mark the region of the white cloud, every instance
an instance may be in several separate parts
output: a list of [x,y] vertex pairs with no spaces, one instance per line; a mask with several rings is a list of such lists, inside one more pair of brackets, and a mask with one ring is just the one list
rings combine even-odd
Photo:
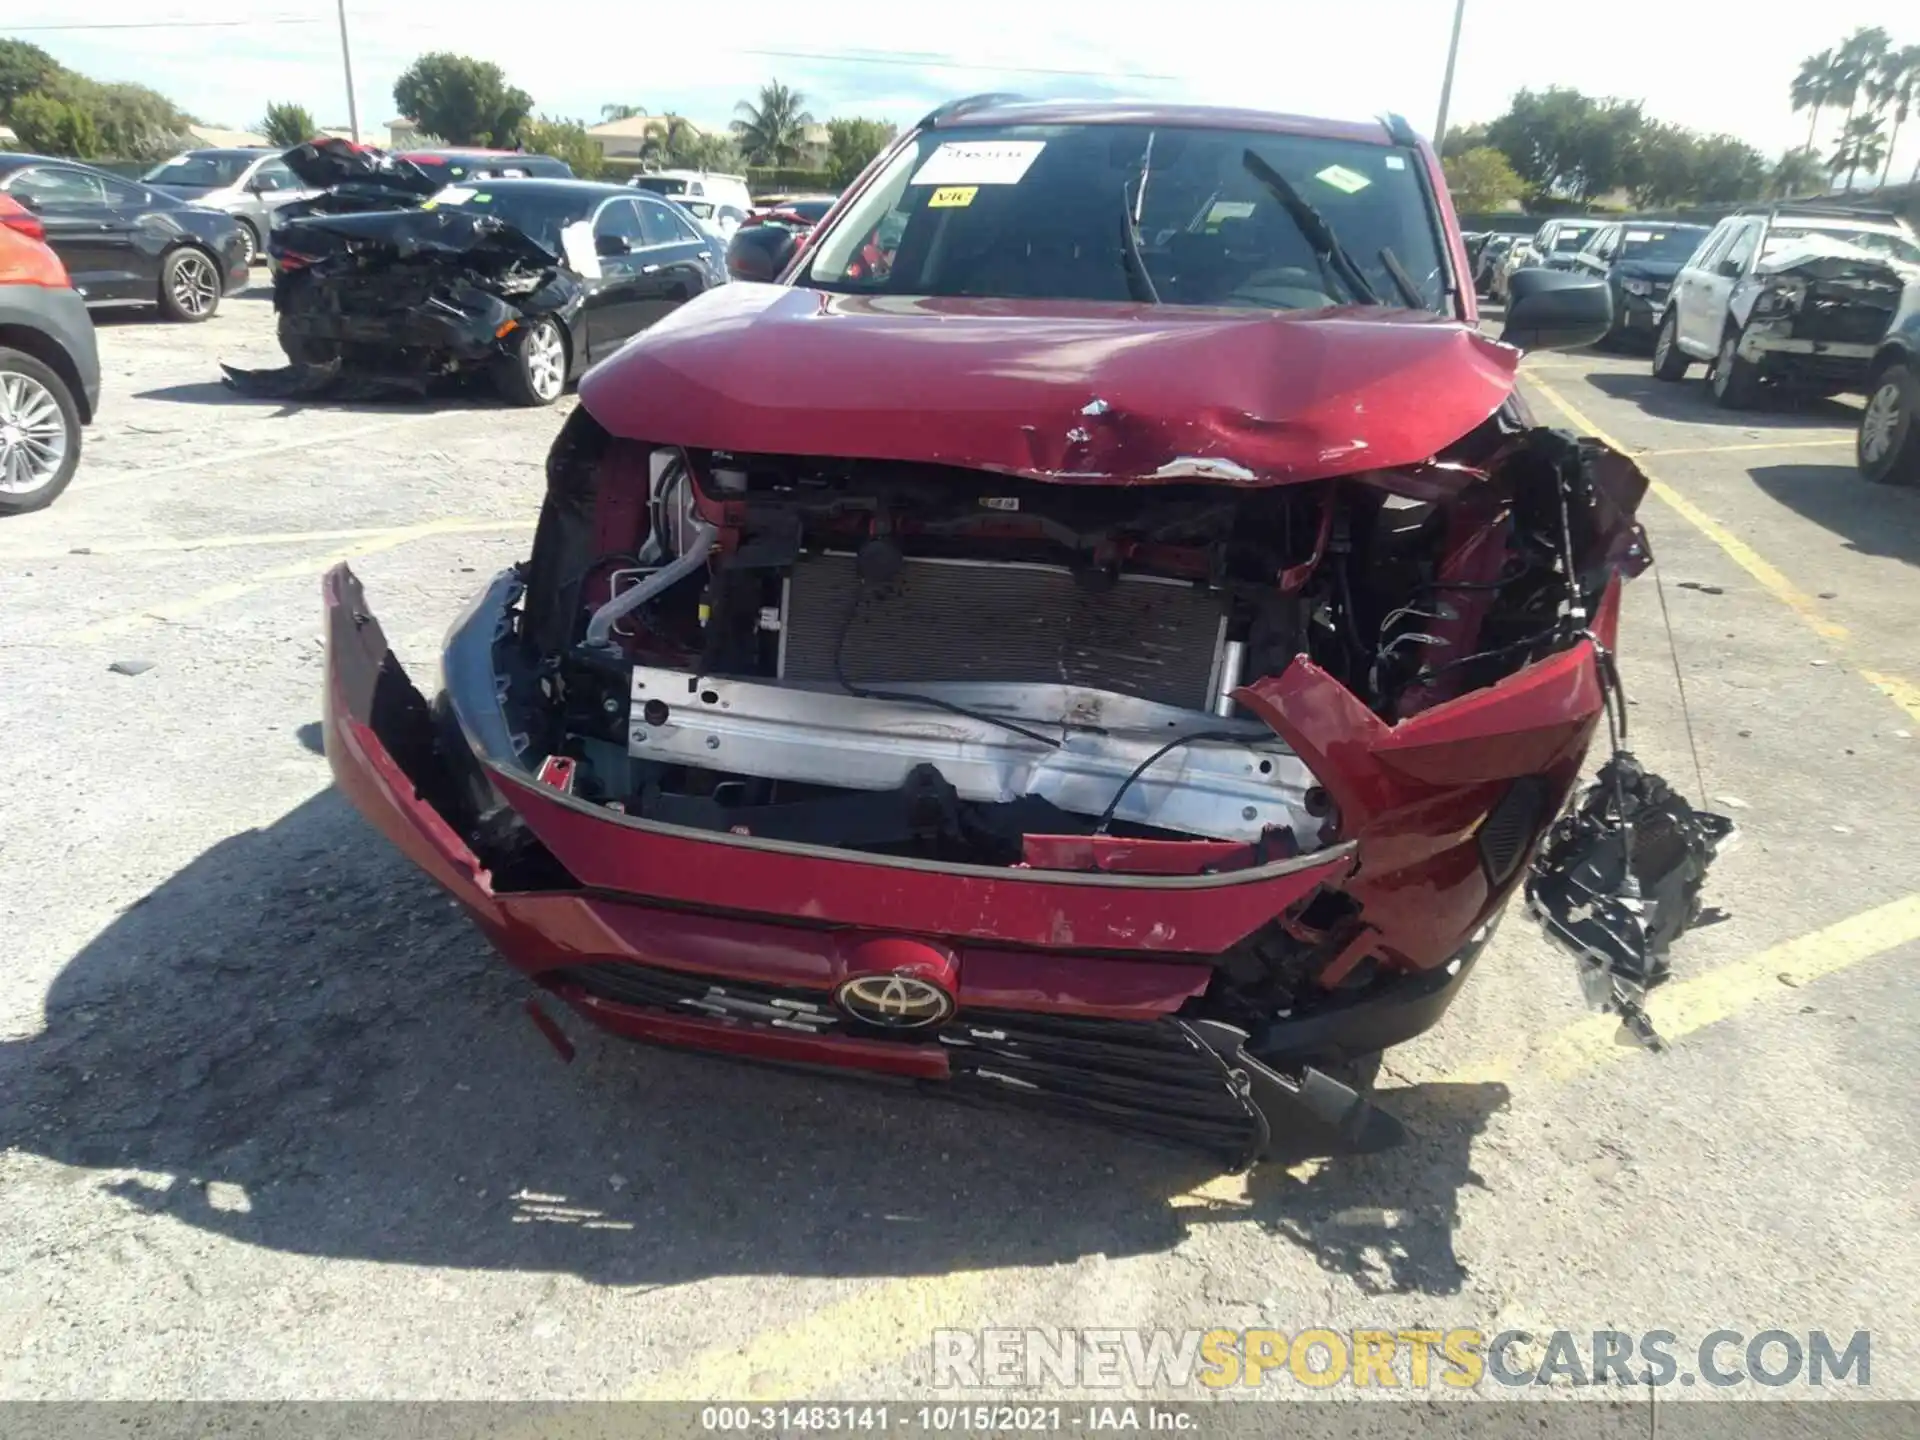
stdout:
[[[909,123],[939,98],[997,88],[1042,95],[1123,93],[1333,116],[1400,110],[1423,132],[1433,125],[1452,11],[1450,0],[1350,0],[1330,6],[1274,5],[1268,0],[1218,0],[1202,8],[1089,8],[1020,0],[971,0],[963,5],[886,7],[884,28],[842,24],[835,12],[773,0],[673,9],[596,0],[541,6],[522,0],[427,0],[392,8],[348,3],[361,121],[377,128],[393,115],[392,82],[413,56],[448,47],[498,62],[545,112],[595,118],[602,103],[631,102],[717,124],[760,82],[775,75],[806,92],[816,115],[863,113]],[[1771,153],[1805,141],[1806,117],[1791,114],[1785,92],[1799,59],[1860,25],[1881,24],[1905,41],[1920,40],[1911,8],[1888,0],[1829,0],[1816,20],[1665,0],[1616,0],[1604,7],[1542,7],[1537,0],[1469,0],[1451,115],[1459,122],[1493,117],[1516,87],[1558,84],[1640,100],[1655,117],[1736,135]],[[326,124],[344,120],[346,105],[331,7],[320,7],[317,23],[209,29],[18,32],[92,75],[150,83],[211,122],[254,122],[270,99],[299,100]],[[206,0],[94,0],[84,10],[88,24],[156,18],[232,19],[233,10]],[[757,50],[828,54],[879,49],[947,57],[979,69],[846,62],[751,53]],[[70,23],[75,16],[46,0],[15,0],[14,26]],[[995,65],[1097,71],[1100,79],[996,71]],[[1901,146],[1904,168],[1920,150],[1920,122]],[[295,12],[261,0],[260,20]]]

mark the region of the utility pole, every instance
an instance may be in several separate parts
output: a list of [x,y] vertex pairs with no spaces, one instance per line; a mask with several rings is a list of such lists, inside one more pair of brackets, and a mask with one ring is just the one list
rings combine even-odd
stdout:
[[1466,0],[1456,0],[1455,10],[1437,119],[1433,135],[1433,144],[1437,153],[1442,147],[1447,124],[1448,112]]
[[[349,113],[350,130],[354,144],[360,143],[360,132],[354,86],[344,0],[337,0],[340,39]],[[1451,74],[1451,61],[1449,67],[1449,81]],[[1458,24],[1456,19],[1456,42]]]

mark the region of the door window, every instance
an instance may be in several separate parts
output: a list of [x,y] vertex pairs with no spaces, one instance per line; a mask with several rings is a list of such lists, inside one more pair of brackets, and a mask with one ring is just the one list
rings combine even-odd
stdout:
[[639,202],[641,224],[647,245],[658,245],[680,243],[689,237],[684,234],[671,211],[663,204],[643,197]]
[[1729,246],[1738,227],[1733,221],[1722,221],[1689,263],[1689,268],[1709,269],[1713,268]]
[[98,178],[84,172],[55,167],[28,169],[17,177],[10,188],[10,193],[23,203],[35,208],[54,207],[104,207],[105,193]]
[[606,237],[617,237],[625,241],[628,249],[637,249],[647,244],[633,200],[622,198],[606,202],[595,217],[594,230],[596,240]]
[[151,196],[142,187],[113,179],[101,179],[101,184],[107,204],[117,209],[141,209],[150,206]]
[[276,158],[264,161],[255,171],[249,184],[256,190],[263,193],[297,189],[299,185],[297,178],[282,160]]
[[1751,222],[1740,227],[1734,240],[1723,259],[1725,264],[1737,267],[1739,272],[1744,271],[1756,248],[1760,230],[1759,224]]

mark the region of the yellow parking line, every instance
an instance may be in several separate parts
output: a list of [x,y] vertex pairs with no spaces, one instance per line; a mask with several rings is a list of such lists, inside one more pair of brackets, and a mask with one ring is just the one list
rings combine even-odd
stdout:
[[[632,1389],[624,1398],[697,1400],[738,1399],[795,1400],[828,1393],[845,1377],[880,1367],[929,1344],[934,1328],[965,1327],[987,1290],[991,1271],[876,1281],[802,1319],[713,1351]],[[1654,992],[1647,1009],[1657,1029],[1672,1043],[1805,984],[1920,939],[1920,895],[1916,893]],[[1440,1076],[1436,1084],[1508,1083],[1531,1078],[1550,1084],[1564,1083],[1640,1050],[1620,1042],[1618,1018],[1591,1015],[1553,1032],[1528,1050]],[[1174,1209],[1244,1209],[1254,1205],[1245,1175],[1223,1175],[1169,1200]],[[1392,1090],[1381,1096],[1391,1106]]]
[[798,1400],[827,1391],[842,1378],[887,1362],[931,1342],[932,1332],[940,1328],[970,1328],[978,1322],[977,1304],[987,1294],[991,1272],[963,1271],[879,1281],[788,1324],[768,1329],[736,1345],[712,1349],[686,1365],[629,1389],[619,1399],[709,1401],[722,1398],[773,1402]]
[[1685,455],[1843,447],[1852,448],[1856,443],[1852,436],[1791,441],[1646,449],[1631,453],[1636,459]]
[[[1814,631],[1832,642],[1846,639],[1847,629],[1826,617],[1816,599],[1793,584],[1785,575],[1724,526],[1670,486],[1649,474],[1650,489],[1660,500],[1703,533],[1774,596],[1798,614]],[[1572,405],[1545,380],[1531,379],[1529,383],[1578,426],[1624,454],[1630,451]]]
[[[199,537],[176,537],[16,551],[0,551],[0,564],[162,553],[191,553],[199,551],[276,546],[383,537],[415,528],[407,526],[383,526],[295,532],[234,533]],[[513,522],[514,527],[525,528],[524,522]]]
[[322,556],[311,557],[257,573],[244,579],[212,587],[185,598],[117,616],[70,633],[63,639],[83,643],[120,636],[155,622],[176,622],[214,607],[244,597],[276,581],[318,576],[334,564],[393,549],[422,537],[454,534],[523,531],[529,527],[524,522],[451,520],[431,522],[390,531]]
[[1915,720],[1920,722],[1920,685],[1895,676],[1879,672],[1862,670],[1863,677],[1880,689]]
[[102,475],[97,473],[86,475],[71,493],[80,498],[93,491],[216,465],[232,468],[253,459],[297,450],[329,446],[396,428],[409,420],[429,418],[441,411],[399,416],[372,424],[340,430],[326,435],[286,441],[248,449],[211,448],[197,458]]
[[[1920,939],[1920,894],[1912,894],[1688,979],[1666,985],[1650,994],[1646,1010],[1656,1030],[1671,1043],[1764,1002],[1787,995],[1789,990]],[[1524,1075],[1559,1084],[1638,1052],[1640,1048],[1621,1037],[1618,1017],[1593,1015],[1567,1025],[1527,1050],[1443,1076],[1441,1084],[1511,1082]]]

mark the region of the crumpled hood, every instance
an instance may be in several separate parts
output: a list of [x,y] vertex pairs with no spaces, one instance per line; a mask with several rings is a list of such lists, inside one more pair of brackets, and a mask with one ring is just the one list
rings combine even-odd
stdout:
[[1881,252],[1855,245],[1838,237],[1811,233],[1756,262],[1755,273],[1760,276],[1794,274],[1816,279],[1865,278],[1886,278],[1898,283],[1920,277],[1920,267],[1902,263]]
[[360,254],[377,253],[400,261],[428,257],[459,258],[489,269],[517,264],[546,267],[559,266],[560,258],[516,227],[495,218],[442,208],[310,215],[291,222],[287,228],[288,242],[310,256],[348,250]]
[[1519,353],[1438,315],[1377,307],[1277,313],[1094,302],[842,296],[801,288],[736,282],[716,289],[678,310],[591,371],[579,386],[583,405],[611,433],[644,441],[714,449],[935,463],[1065,482],[1145,483],[1204,479],[1274,485],[1423,461],[1488,418],[1511,393]]
[[340,138],[325,137],[305,142],[286,151],[281,159],[305,185],[325,190],[349,182],[393,191],[398,195],[428,196],[441,188],[443,182],[410,161],[370,146],[358,145]]

